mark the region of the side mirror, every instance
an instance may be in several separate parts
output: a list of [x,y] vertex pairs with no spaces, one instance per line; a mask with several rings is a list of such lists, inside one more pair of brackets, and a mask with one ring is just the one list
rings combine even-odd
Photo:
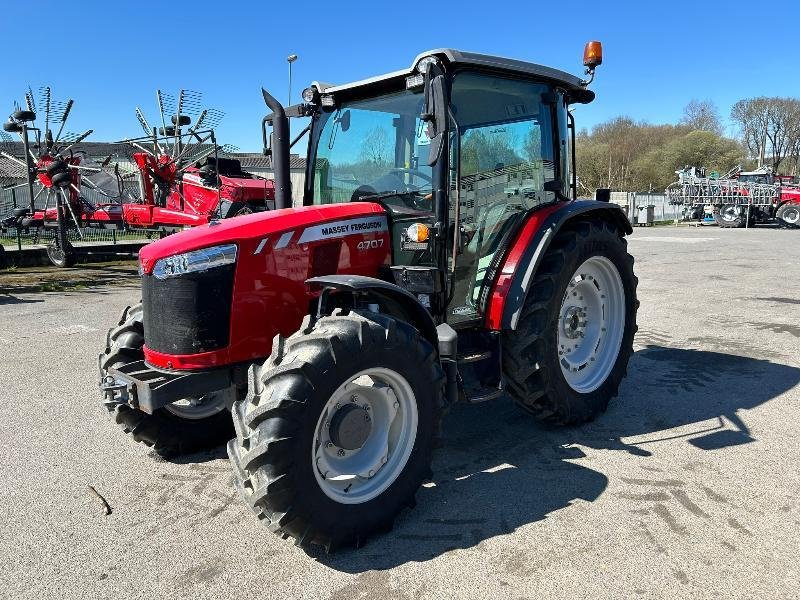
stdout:
[[552,192],[557,193],[562,191],[562,181],[559,179],[555,179],[544,182],[543,187],[544,192]]
[[610,202],[611,196],[611,188],[596,188],[595,198],[597,201],[604,202]]
[[349,109],[347,109],[339,116],[337,120],[339,124],[340,128],[342,132],[346,132],[349,130],[351,122],[351,114]]
[[445,102],[444,85],[444,76],[440,74],[435,76],[431,81],[426,92],[427,96],[426,101],[428,111],[433,111],[422,115],[423,120],[433,124],[433,135],[430,141],[428,163],[429,166],[434,166],[438,160],[442,151],[447,114]]

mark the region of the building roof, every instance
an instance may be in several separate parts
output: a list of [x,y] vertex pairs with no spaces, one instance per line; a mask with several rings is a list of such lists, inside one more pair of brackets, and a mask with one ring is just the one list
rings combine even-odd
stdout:
[[[228,157],[239,160],[243,169],[253,168],[254,169],[272,169],[272,162],[270,156],[265,156],[261,153],[236,152],[232,153],[225,153]],[[290,170],[305,170],[306,166],[306,159],[296,154],[290,154]]]
[[414,60],[409,68],[346,84],[326,87],[321,91],[334,94],[338,91],[348,91],[397,78],[405,77],[415,73],[416,67],[420,60],[429,56],[436,56],[452,65],[491,69],[517,75],[531,76],[548,80],[560,85],[566,89],[571,102],[587,103],[594,100],[595,94],[584,86],[581,79],[571,74],[546,66],[519,60],[446,48],[442,48],[421,53]]

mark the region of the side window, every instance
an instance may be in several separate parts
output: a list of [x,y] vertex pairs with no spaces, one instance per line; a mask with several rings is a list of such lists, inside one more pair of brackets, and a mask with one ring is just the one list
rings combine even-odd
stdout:
[[[453,142],[455,147],[451,155],[451,173],[459,174],[450,186],[458,188],[459,220],[463,232],[461,253],[456,258],[456,288],[449,310],[451,321],[469,320],[478,316],[480,297],[489,267],[503,240],[513,229],[521,216],[534,206],[554,201],[554,193],[544,191],[544,183],[556,178],[552,108],[543,101],[543,95],[551,90],[547,85],[467,72],[456,75],[452,88],[451,101],[459,135]],[[451,221],[455,212],[454,204],[451,208]]]

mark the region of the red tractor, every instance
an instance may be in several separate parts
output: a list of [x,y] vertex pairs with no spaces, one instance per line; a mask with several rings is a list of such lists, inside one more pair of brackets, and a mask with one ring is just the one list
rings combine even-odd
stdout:
[[[142,303],[125,309],[108,336],[99,364],[104,403],[122,429],[162,454],[193,451],[227,441],[236,487],[255,514],[276,534],[329,549],[361,542],[374,533],[386,530],[431,473],[431,457],[444,412],[456,402],[485,402],[507,394],[524,410],[549,424],[578,424],[598,416],[617,393],[632,352],[637,313],[636,280],[624,237],[632,231],[623,211],[598,191],[598,200],[576,201],[574,123],[568,106],[594,100],[586,81],[555,69],[521,61],[444,49],[421,53],[408,69],[341,86],[314,85],[303,92],[303,103],[286,109],[264,90],[269,109],[263,129],[275,165],[277,210],[198,227],[150,244],[141,250]],[[289,208],[289,116],[310,117],[307,174],[303,207]],[[584,62],[590,75],[601,61],[599,42],[588,44]],[[506,193],[521,181],[527,193]]]

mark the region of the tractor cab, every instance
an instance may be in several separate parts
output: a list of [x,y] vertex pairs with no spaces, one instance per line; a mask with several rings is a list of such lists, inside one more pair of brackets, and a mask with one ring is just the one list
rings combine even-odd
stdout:
[[[316,83],[303,91],[304,103],[287,109],[290,115],[311,117],[304,205],[317,205],[357,202],[377,202],[385,208],[390,220],[392,280],[401,285],[413,278],[417,283],[412,290],[439,319],[455,325],[477,321],[485,310],[491,273],[527,215],[535,208],[575,198],[572,118],[567,109],[570,104],[589,102],[595,97],[582,80],[563,72],[526,62],[446,49],[419,54],[409,69],[337,87]],[[444,301],[436,303],[435,290],[448,290]]]

